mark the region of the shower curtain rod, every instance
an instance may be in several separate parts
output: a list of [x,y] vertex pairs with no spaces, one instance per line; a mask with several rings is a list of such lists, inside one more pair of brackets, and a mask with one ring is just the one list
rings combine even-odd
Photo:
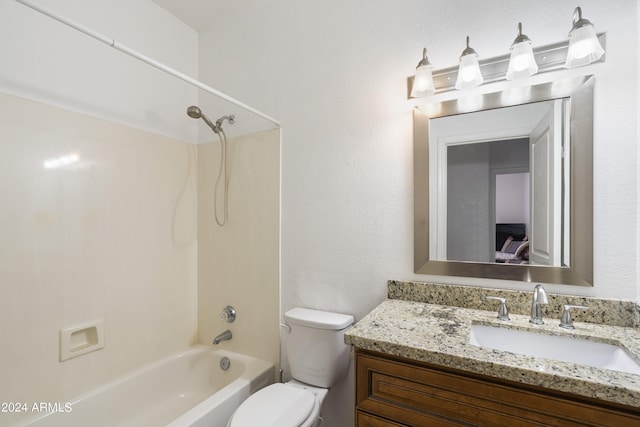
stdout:
[[256,109],[229,96],[205,84],[182,73],[140,53],[118,42],[69,19],[42,7],[28,0],[14,0],[55,20],[87,35],[112,47],[132,57],[186,82],[215,96],[231,103],[268,121],[281,128],[281,123],[277,120]]

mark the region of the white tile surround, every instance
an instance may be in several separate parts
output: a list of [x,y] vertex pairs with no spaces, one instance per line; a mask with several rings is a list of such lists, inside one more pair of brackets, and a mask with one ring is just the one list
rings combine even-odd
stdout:
[[[229,219],[224,229],[215,225],[212,209],[213,185],[218,165],[218,140],[199,146],[12,96],[0,94],[0,188],[5,206],[0,212],[0,280],[4,286],[0,305],[0,336],[4,342],[0,354],[0,402],[64,402],[134,369],[197,343],[210,344],[213,337],[229,327],[235,336],[218,347],[261,358],[277,365],[279,354],[279,166],[280,134],[278,130],[229,139]],[[104,348],[59,362],[58,331],[96,322],[102,322]],[[230,325],[217,317],[228,303],[238,310],[237,320]],[[0,414],[0,425],[8,425],[23,414]]]
[[[3,287],[0,302],[0,336],[3,340],[0,356],[0,401],[53,402],[68,399],[134,368],[186,347],[196,341],[197,255],[196,145],[137,130],[8,95],[0,95],[0,190],[3,206],[0,210],[0,278]],[[58,360],[58,330],[104,319],[104,349],[62,362]],[[45,162],[71,155],[77,156],[77,162],[46,168]],[[0,426],[12,415],[0,414]]]

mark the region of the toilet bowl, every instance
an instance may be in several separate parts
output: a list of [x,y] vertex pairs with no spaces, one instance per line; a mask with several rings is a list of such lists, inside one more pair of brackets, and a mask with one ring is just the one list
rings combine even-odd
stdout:
[[245,427],[249,426],[272,427],[321,427],[320,416],[320,410],[328,389],[314,387],[292,380],[287,383],[276,383],[266,387],[253,394],[237,409],[228,422],[227,427]]
[[284,317],[289,330],[286,341],[287,354],[293,379],[286,383],[276,383],[262,389],[253,394],[238,407],[227,423],[227,427],[319,427],[323,424],[320,415],[322,404],[330,387],[346,376],[349,362],[349,348],[344,342],[344,333],[354,322],[353,316],[304,308],[293,308],[285,313]]

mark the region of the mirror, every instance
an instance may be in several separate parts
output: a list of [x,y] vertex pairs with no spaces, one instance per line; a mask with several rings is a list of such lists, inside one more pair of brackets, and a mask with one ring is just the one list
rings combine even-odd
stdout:
[[593,281],[593,75],[432,104],[414,113],[414,269],[417,274],[448,275],[591,286]]
[[429,166],[430,246],[431,259],[438,260],[489,262],[559,266],[569,266],[570,235],[569,211],[569,177],[564,175],[570,168],[568,150],[564,150],[564,142],[570,140],[568,126],[564,126],[570,114],[570,100],[566,98],[430,119],[429,142],[430,162]]

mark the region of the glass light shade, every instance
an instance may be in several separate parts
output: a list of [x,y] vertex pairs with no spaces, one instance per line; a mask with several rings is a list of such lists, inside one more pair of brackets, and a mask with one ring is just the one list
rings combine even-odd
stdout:
[[476,54],[469,54],[461,56],[460,63],[455,88],[459,90],[462,89],[475,87],[483,83],[483,78],[480,69],[477,56]]
[[524,41],[514,45],[511,49],[511,54],[506,77],[507,80],[511,80],[529,77],[537,73],[538,71],[538,66],[535,60],[531,44],[529,41]]
[[413,83],[411,94],[412,97],[421,97],[433,95],[435,91],[431,67],[432,66],[424,65],[417,68]]
[[600,59],[605,52],[599,42],[593,25],[586,25],[571,31],[569,45],[565,66],[567,68],[573,68],[587,65]]

